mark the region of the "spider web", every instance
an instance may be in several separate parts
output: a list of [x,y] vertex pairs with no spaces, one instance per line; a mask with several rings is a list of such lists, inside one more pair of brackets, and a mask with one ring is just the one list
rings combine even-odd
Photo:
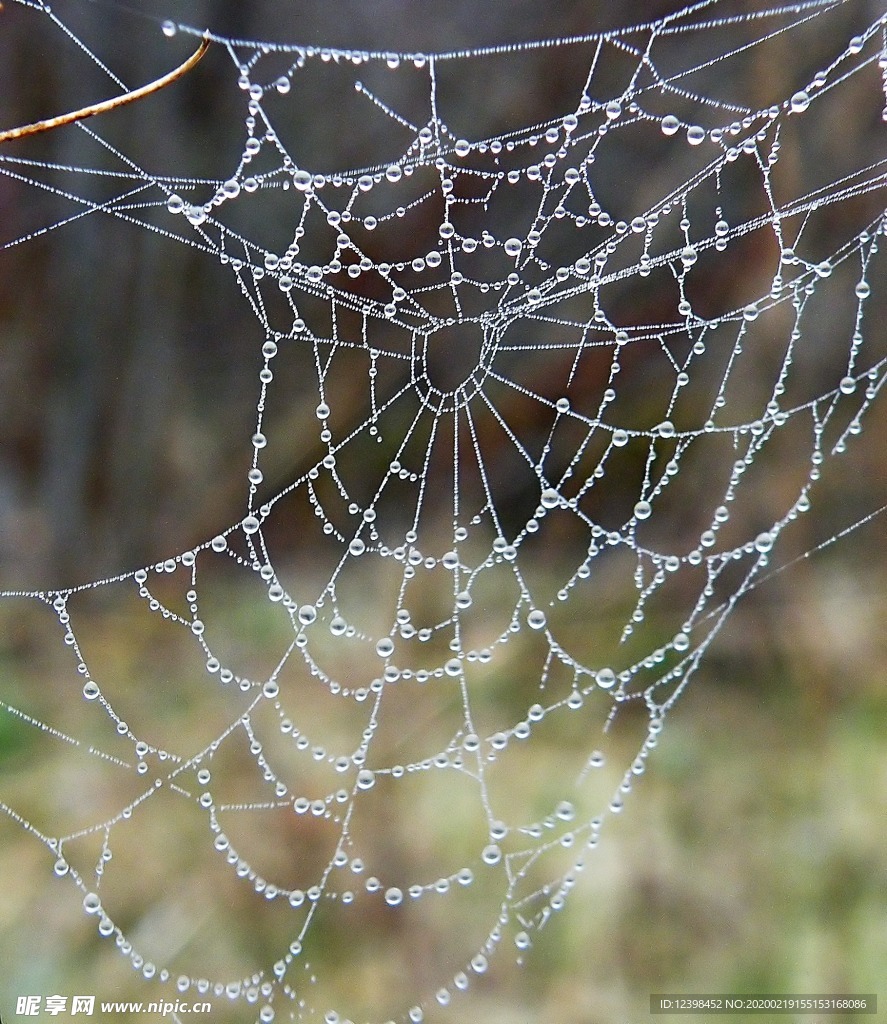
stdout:
[[[55,717],[20,700],[2,703],[3,714],[38,735],[67,778],[96,779],[105,801],[59,799],[41,819],[4,793],[2,808],[45,846],[52,866],[135,970],[181,994],[216,994],[261,1020],[343,1020],[348,1013],[416,1022],[482,983],[497,959],[521,959],[588,866],[608,819],[629,799],[673,707],[740,598],[815,545],[791,537],[810,513],[828,464],[859,440],[884,384],[887,355],[875,310],[883,260],[885,161],[851,149],[826,162],[807,140],[837,117],[871,117],[879,145],[887,63],[883,15],[847,34],[843,3],[818,2],[735,16],[708,2],[641,27],[572,39],[453,53],[374,53],[214,38],[241,93],[238,154],[224,177],[210,180],[156,173],[105,137],[100,121],[78,126],[94,162],[73,167],[5,152],[0,173],[67,202],[73,212],[5,243],[9,250],[87,217],[113,217],[221,264],[253,314],[261,363],[241,518],[195,547],[137,570],[74,588],[2,593],[54,615],[68,662]],[[138,855],[147,836],[186,833],[210,882],[174,896],[175,912],[148,927],[127,907],[127,873],[148,870]],[[395,987],[355,1008],[316,961],[332,943],[352,962],[387,962]],[[524,62],[542,60],[575,76],[570,105],[526,124],[519,90]],[[295,109],[334,110],[341,135],[353,134],[353,163],[333,167],[292,128]],[[257,943],[238,963],[215,952],[211,908],[222,891],[242,902]],[[147,617],[149,642],[121,667],[102,641],[109,607]],[[805,47],[808,67],[786,68],[770,87],[754,80],[755,60]],[[162,736],[142,718],[151,699],[201,715],[199,729],[181,730],[171,712]],[[420,961],[379,951],[393,932],[423,945]],[[248,624],[225,600],[232,579],[251,597]],[[559,764],[540,769],[533,747],[561,744]],[[827,531],[820,547],[879,514],[874,510]],[[363,838],[379,819],[390,828],[384,852]],[[67,28],[55,13],[36,4],[47,30]],[[467,911],[479,901],[488,911],[482,931]],[[162,885],[173,884],[176,864],[159,864]],[[165,22],[166,36],[203,32]]]

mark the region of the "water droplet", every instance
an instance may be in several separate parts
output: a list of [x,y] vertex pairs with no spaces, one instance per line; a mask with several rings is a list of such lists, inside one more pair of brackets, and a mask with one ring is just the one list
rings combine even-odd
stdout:
[[361,538],[357,537],[349,543],[349,553],[354,556],[359,556],[363,554],[366,548],[365,542]]
[[385,893],[385,902],[390,906],[397,906],[403,901],[403,894],[402,890],[396,887],[390,887]]
[[573,820],[575,816],[575,806],[569,801],[562,801],[557,807],[555,812],[558,818],[565,821]]
[[689,127],[687,131],[687,140],[690,145],[696,146],[702,143],[706,136],[705,129],[699,126],[694,125]]
[[367,790],[373,787],[375,783],[375,775],[370,769],[363,769],[359,771],[357,778],[357,787],[362,790]]
[[648,501],[642,500],[637,503],[634,507],[634,514],[637,519],[644,520],[650,517],[652,511],[652,507]]
[[176,35],[177,31],[177,25],[172,20],[165,20],[162,24],[161,28],[163,33],[166,37],[172,37]]
[[188,220],[192,225],[197,226],[203,223],[206,219],[207,214],[203,207],[199,205],[187,205],[185,208],[185,214]]
[[622,447],[628,444],[629,438],[628,434],[625,430],[619,429],[614,431],[612,437],[612,442],[615,447]]
[[316,620],[317,614],[316,606],[310,605],[302,605],[298,611],[298,617],[300,622],[304,625],[310,625]]
[[394,645],[393,640],[389,637],[384,637],[376,643],[376,651],[379,656],[383,658],[389,657],[394,652]]
[[527,615],[527,624],[533,629],[538,630],[543,628],[546,623],[546,615],[539,609],[534,609]]
[[180,214],[183,210],[185,206],[184,200],[177,194],[171,194],[166,203],[168,211],[172,214]]
[[256,533],[260,527],[259,521],[256,517],[251,515],[246,517],[243,521],[242,526],[245,533],[249,535]]
[[616,682],[616,677],[615,673],[610,667],[599,669],[596,675],[596,679],[597,683],[601,688],[608,689],[612,688]]
[[504,242],[504,247],[506,254],[513,257],[517,257],[520,253],[522,248],[522,243],[518,238],[512,237]]
[[754,544],[755,549],[761,553],[766,553],[772,548],[774,541],[773,535],[769,532],[763,532],[756,537]]
[[499,863],[501,856],[501,848],[496,844],[489,844],[482,850],[482,859],[484,863],[491,866]]
[[680,122],[676,116],[672,115],[667,115],[662,119],[660,127],[663,133],[668,136],[676,134],[680,127]]
[[488,965],[487,957],[480,953],[471,958],[471,966],[475,973],[481,974],[487,971]]
[[841,392],[846,395],[849,395],[854,393],[856,389],[856,382],[853,377],[846,376],[840,382],[839,387]]
[[544,490],[543,489],[540,499],[541,505],[547,509],[552,509],[558,506],[560,503],[561,498],[559,492],[553,489],[549,488]]

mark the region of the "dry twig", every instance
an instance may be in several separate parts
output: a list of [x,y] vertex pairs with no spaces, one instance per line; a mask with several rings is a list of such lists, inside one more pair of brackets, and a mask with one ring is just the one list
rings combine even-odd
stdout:
[[209,38],[204,38],[198,48],[190,57],[174,70],[150,83],[137,89],[101,102],[58,116],[0,132],[0,143],[43,132],[99,114],[106,112],[141,99],[168,86],[183,76],[195,66],[205,54],[209,46]]

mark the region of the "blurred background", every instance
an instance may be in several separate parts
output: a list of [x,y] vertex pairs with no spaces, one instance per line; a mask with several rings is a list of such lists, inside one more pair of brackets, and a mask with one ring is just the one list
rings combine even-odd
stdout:
[[[590,1024],[647,1019],[650,992],[876,992],[887,975],[887,639],[887,564],[883,515],[770,580],[740,603],[672,715],[625,815],[613,820],[575,891],[520,967],[505,953],[495,971],[440,1019],[508,1024]],[[64,180],[16,159],[97,167],[96,145],[74,127],[4,145],[0,159],[0,402],[0,587],[13,591],[70,587],[133,569],[199,544],[243,515],[263,336],[229,273],[207,254],[112,217],[70,217],[79,209],[33,183]],[[122,4],[59,0],[52,9],[131,88],[174,68],[195,46],[183,32],[169,40],[158,27],[167,18],[237,38],[400,51],[438,51],[591,33],[678,10],[664,1],[636,9],[589,0],[538,3],[386,0],[364,3],[150,0],[133,12]],[[96,821],[121,795],[71,764],[8,707],[77,735],[90,735],[76,679],[54,617],[20,601],[2,600],[0,612],[0,799],[51,833],[55,814]],[[0,826],[0,1013],[12,1017],[16,994],[94,992],[105,999],[164,997],[96,932],[38,841],[5,815]],[[258,928],[250,902],[194,855],[198,825],[169,811],[123,847],[127,923],[149,947],[202,899],[216,903],[190,942],[213,941],[213,966],[223,975],[243,959],[267,963],[289,925],[274,919]],[[244,98],[223,47],[213,47],[195,71],[146,101],[109,114],[94,126],[111,145],[159,174],[217,181],[227,178],[241,153]],[[168,640],[154,620],[111,588],[108,596],[84,601],[79,620],[123,694],[129,689],[144,728],[189,748],[217,712],[209,695],[183,684],[194,652]],[[0,119],[5,128],[69,111],[115,92],[108,79],[44,14],[13,2],[0,11]],[[883,90],[875,61],[798,133],[784,137],[779,186],[795,197],[884,158]],[[448,117],[454,125],[529,125],[568,108],[588,53],[543,50],[448,81]],[[804,28],[800,42],[779,40],[695,84],[761,106],[792,93],[881,12],[877,3],[847,2]],[[887,412],[881,395],[843,456],[827,462],[810,517],[791,531],[783,559],[808,551],[887,502]],[[389,994],[411,952],[437,949],[421,918],[400,927],[369,914],[354,927],[367,937],[358,956],[332,930],[314,965],[369,1015]],[[288,107],[287,129],[308,164],[347,168],[379,159],[375,125],[346,119],[318,93]],[[826,294],[802,361],[806,394],[825,394],[844,375],[851,303],[843,278]],[[645,206],[692,172],[672,163],[641,133],[613,151],[610,203]],[[270,409],[268,434],[294,438],[267,465],[271,483],[290,480],[317,456],[298,442],[314,418],[317,390],[295,365],[284,372],[287,401]],[[712,317],[768,290],[773,254],[755,235],[699,278]],[[390,856],[391,829],[401,830],[400,857],[420,859],[423,835],[445,843],[440,816],[460,814],[433,788],[422,799],[363,825],[370,855]],[[262,663],[276,628],[237,575],[220,572],[212,578],[244,663]],[[884,189],[824,209],[805,236],[807,259],[823,258],[884,209]],[[673,286],[654,277],[612,297],[637,323],[673,319]],[[767,523],[778,513],[781,480],[808,466],[808,442],[765,461],[759,496]],[[275,552],[306,575],[308,507],[274,530]],[[530,777],[555,778],[565,749],[585,750],[586,738],[549,736],[536,743]],[[887,312],[874,263],[865,327],[870,363],[883,356]],[[735,217],[757,210],[760,180],[729,180]],[[610,476],[607,494],[614,507],[634,503],[637,480]],[[640,416],[655,381],[650,370],[628,362]],[[269,847],[309,842],[274,823],[263,836]],[[604,641],[611,622],[576,622],[589,645]],[[629,764],[637,746],[630,736],[613,739],[613,760]],[[253,1020],[255,1009],[221,1007],[213,1020]],[[78,180],[79,194],[102,201],[104,183]],[[519,673],[526,651],[516,643],[502,674]],[[707,484],[703,462],[683,480],[690,492]],[[433,210],[415,235],[437,238]],[[748,4],[718,4],[716,16],[746,11]]]

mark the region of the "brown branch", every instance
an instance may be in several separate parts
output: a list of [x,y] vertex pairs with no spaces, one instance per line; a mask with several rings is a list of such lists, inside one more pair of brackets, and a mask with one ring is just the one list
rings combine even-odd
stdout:
[[196,51],[181,65],[162,77],[144,86],[116,97],[91,105],[72,112],[19,127],[0,132],[0,143],[43,132],[99,114],[106,112],[138,100],[164,88],[183,76],[195,66],[205,54],[209,46],[209,38],[204,38]]

